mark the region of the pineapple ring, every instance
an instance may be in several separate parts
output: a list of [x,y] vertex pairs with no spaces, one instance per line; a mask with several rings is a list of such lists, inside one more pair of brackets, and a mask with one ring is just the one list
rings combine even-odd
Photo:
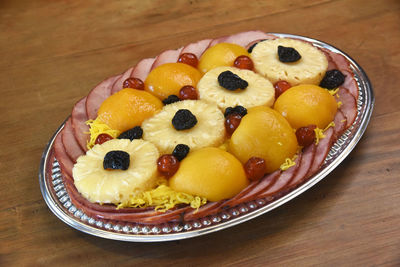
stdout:
[[[257,44],[252,51],[251,58],[253,61],[255,70],[273,83],[282,80],[289,82],[292,86],[305,83],[308,84],[318,84],[324,76],[328,66],[328,62],[324,53],[317,48],[308,43],[298,40],[283,38],[279,38],[279,39],[264,41]],[[298,61],[289,63],[284,63],[279,60],[278,53],[278,46],[291,47],[296,49],[302,57]]]
[[[157,161],[159,153],[156,147],[151,143],[147,141],[136,139],[132,141],[125,139],[112,139],[100,145],[96,145],[83,156],[79,157],[73,168],[73,172],[74,182],[77,189],[85,198],[92,202],[118,204],[127,200],[131,197],[139,193],[152,188],[156,186],[157,180]],[[103,161],[106,154],[113,150],[121,150],[127,152],[130,156],[130,164],[128,170],[104,170],[103,165]]]
[[[191,150],[195,150],[199,148],[210,146],[220,146],[224,141],[225,136],[224,115],[215,104],[200,100],[184,100],[167,105],[158,113],[152,117],[144,121],[142,125],[143,131],[143,139],[154,143],[160,151],[162,153],[170,154],[177,144],[185,144],[189,146]],[[180,109],[188,109],[197,118],[197,124],[193,127],[189,129],[179,131],[174,128],[171,121],[175,114]]]
[[[264,105],[269,107],[273,104],[275,97],[275,93],[274,88],[270,81],[258,74],[252,71],[230,67],[217,67],[207,72],[200,80],[197,86],[199,92],[200,98],[215,103],[224,111],[227,107],[233,107],[239,105],[249,108]],[[248,82],[248,87],[243,90],[230,91],[220,86],[218,80],[218,76],[225,71],[230,71],[238,76]]]

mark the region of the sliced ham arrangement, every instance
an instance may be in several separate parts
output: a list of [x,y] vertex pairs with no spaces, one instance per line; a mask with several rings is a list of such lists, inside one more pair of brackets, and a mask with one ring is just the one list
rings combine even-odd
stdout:
[[325,137],[319,140],[318,144],[313,144],[303,148],[295,160],[295,165],[284,171],[279,170],[271,173],[256,181],[252,181],[249,185],[233,198],[215,202],[210,202],[195,210],[187,206],[177,208],[163,212],[156,211],[150,208],[130,208],[116,209],[114,205],[103,205],[92,203],[81,196],[74,184],[72,169],[78,157],[85,154],[88,149],[87,145],[89,128],[86,124],[86,121],[97,118],[97,112],[101,104],[106,98],[122,89],[123,82],[130,77],[138,78],[144,81],[151,70],[160,65],[172,62],[176,62],[182,53],[193,53],[199,58],[207,48],[222,42],[235,43],[247,48],[262,40],[278,38],[277,36],[259,31],[249,31],[214,39],[207,39],[196,42],[175,50],[169,50],[165,51],[155,58],[149,58],[139,61],[136,66],[130,68],[122,74],[108,78],[95,87],[88,95],[77,102],[73,108],[71,116],[66,122],[63,129],[55,139],[53,147],[55,157],[60,165],[66,189],[73,204],[87,215],[99,220],[107,220],[146,224],[157,224],[175,221],[189,221],[218,213],[228,208],[237,206],[243,203],[263,198],[271,201],[296,188],[301,185],[318,172],[323,165],[326,157],[335,141],[353,124],[357,116],[358,87],[348,60],[343,56],[326,49],[322,49],[328,60],[328,69],[339,69],[345,76],[345,82],[340,87],[334,98],[340,103],[334,120],[335,126],[327,129],[324,133]]
[[[113,93],[112,90],[114,88],[114,84],[118,82],[120,88],[121,87],[123,81],[119,82],[124,75],[117,75],[119,76],[114,76],[109,78],[102,82],[93,89],[88,95],[86,99],[86,113],[88,118],[91,119],[95,119],[97,116],[97,112],[102,102],[107,98]],[[130,69],[129,76],[131,73],[132,69]]]

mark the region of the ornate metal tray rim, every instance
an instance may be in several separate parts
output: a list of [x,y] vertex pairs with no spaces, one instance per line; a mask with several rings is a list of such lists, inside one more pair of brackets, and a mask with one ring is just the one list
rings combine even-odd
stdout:
[[[169,226],[152,226],[144,225],[132,227],[98,221],[85,215],[82,211],[76,209],[69,200],[69,196],[64,188],[57,161],[54,160],[52,168],[52,183],[47,182],[46,175],[46,168],[54,158],[51,154],[53,143],[57,135],[64,126],[64,121],[51,138],[44,151],[40,162],[39,177],[40,188],[44,199],[51,211],[62,221],[68,225],[80,231],[96,236],[109,239],[134,242],[156,242],[186,239],[211,233],[234,226],[266,213],[280,206],[304,192],[324,178],[331,172],[349,155],[361,138],[367,127],[372,113],[374,102],[374,96],[371,84],[365,72],[352,58],[342,51],[321,41],[306,37],[288,34],[272,33],[280,37],[296,38],[310,42],[317,46],[329,49],[346,57],[350,62],[359,87],[359,97],[357,101],[357,117],[354,123],[336,142],[329,153],[321,170],[304,184],[283,196],[269,203],[262,199],[257,200],[229,209],[229,212],[222,212],[212,218],[204,218],[197,220],[190,224],[181,225],[177,223]],[[57,193],[51,193],[52,189]]]

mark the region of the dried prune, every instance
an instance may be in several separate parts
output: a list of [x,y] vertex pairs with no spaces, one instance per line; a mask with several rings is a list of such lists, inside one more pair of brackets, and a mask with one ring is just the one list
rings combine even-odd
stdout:
[[228,90],[235,91],[233,90],[241,89],[243,90],[247,88],[248,84],[248,82],[242,79],[237,75],[233,73],[230,71],[225,71],[221,73],[220,73],[218,77],[218,79],[219,85]]
[[143,132],[142,128],[139,126],[135,126],[135,127],[122,133],[118,136],[118,139],[130,139],[131,141],[135,139],[138,139],[142,138]]
[[115,150],[107,153],[104,158],[103,163],[103,168],[106,170],[116,170],[114,169],[126,170],[129,168],[130,162],[130,156],[127,152],[119,150]]
[[162,101],[164,105],[166,105],[174,103],[180,101],[179,97],[175,95],[169,95],[167,98]]
[[286,63],[291,62],[295,62],[301,59],[301,56],[297,50],[291,47],[278,46],[278,52],[279,60],[282,62]]
[[329,90],[334,89],[338,87],[343,84],[345,80],[345,75],[344,77],[343,73],[336,69],[334,69],[326,72],[324,77],[320,83],[320,86]]
[[174,149],[172,153],[172,155],[178,159],[180,161],[181,161],[186,157],[190,150],[189,146],[188,146],[184,144],[178,144]]
[[224,114],[225,118],[231,114],[237,114],[243,117],[247,114],[247,109],[245,107],[238,105],[239,106],[231,107],[226,108],[225,112]]
[[197,119],[189,110],[185,109],[179,109],[175,114],[172,120],[172,123],[175,129],[178,130],[184,130],[189,129],[193,127],[197,124]]

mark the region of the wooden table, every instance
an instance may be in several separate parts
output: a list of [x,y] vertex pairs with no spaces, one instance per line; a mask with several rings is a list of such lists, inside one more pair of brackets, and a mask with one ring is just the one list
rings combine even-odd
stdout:
[[[270,1],[46,1],[4,1],[0,2],[0,50],[1,112],[0,237],[0,266],[106,265],[190,265],[231,265],[246,266],[259,265],[400,266],[400,97],[399,83],[400,73],[400,3],[395,0],[373,1],[354,0]],[[43,199],[38,185],[38,169],[42,151],[55,130],[70,113],[74,103],[104,78],[123,72],[142,58],[155,56],[164,50],[176,48],[193,41],[230,34],[251,29],[304,35],[325,41],[347,52],[364,68],[372,82],[376,98],[375,109],[367,131],[355,149],[345,161],[324,180],[296,199],[273,211],[243,224],[212,234],[188,240],[160,243],[125,243],[93,237],[70,228],[50,212]]]

